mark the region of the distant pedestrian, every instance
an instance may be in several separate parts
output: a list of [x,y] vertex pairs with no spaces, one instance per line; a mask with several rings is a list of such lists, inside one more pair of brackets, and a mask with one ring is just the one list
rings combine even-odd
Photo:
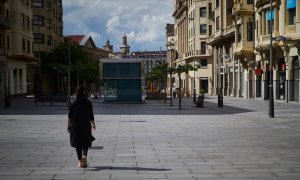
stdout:
[[72,147],[76,148],[77,155],[78,159],[78,167],[86,168],[87,166],[87,158],[88,148],[91,147],[92,141],[96,139],[92,136],[92,132],[91,131],[93,127],[94,131],[96,128],[93,111],[92,103],[86,98],[84,87],[80,85],[76,89],[76,99],[70,106],[68,117],[68,131],[70,134],[70,143]]

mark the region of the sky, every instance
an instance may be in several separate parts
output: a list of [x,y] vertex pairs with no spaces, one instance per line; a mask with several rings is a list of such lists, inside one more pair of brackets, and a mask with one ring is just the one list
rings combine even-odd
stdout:
[[128,45],[131,46],[131,51],[160,50],[160,46],[164,51],[166,48],[166,32],[165,28],[168,23],[174,23],[174,20],[172,16],[174,9],[173,0],[63,0],[63,5],[64,13],[63,17],[64,23],[64,35],[91,35],[97,47],[103,48],[108,38],[114,47],[114,51],[119,53],[119,47],[121,44],[122,37],[124,33],[127,35],[128,41]]

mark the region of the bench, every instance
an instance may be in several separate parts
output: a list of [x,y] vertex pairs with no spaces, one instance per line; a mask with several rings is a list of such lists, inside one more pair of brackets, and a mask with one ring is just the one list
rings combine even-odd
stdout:
[[49,102],[51,107],[52,105],[53,107],[53,103],[56,102],[61,102],[65,103],[65,106],[67,106],[67,96],[61,95],[39,95],[35,96],[35,106],[39,105],[38,104],[38,102]]
[[198,96],[197,100],[195,101],[197,102],[193,102],[198,106],[196,107],[199,107],[203,108],[204,107],[203,102],[204,104],[204,96]]

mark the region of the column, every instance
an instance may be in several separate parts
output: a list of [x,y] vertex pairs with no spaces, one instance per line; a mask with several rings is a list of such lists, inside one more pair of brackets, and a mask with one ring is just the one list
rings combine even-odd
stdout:
[[266,12],[264,11],[262,11],[262,15],[261,19],[262,23],[261,21],[262,27],[261,25],[262,33],[262,34],[266,34]]
[[218,55],[218,49],[215,45],[213,48],[214,48],[213,54],[214,52],[213,60],[214,64],[213,69],[214,67],[214,75],[213,79],[214,83],[213,82],[214,86],[214,90],[213,90],[216,95],[217,95],[218,87],[218,68],[217,70],[218,62],[217,64],[218,59],[217,61]]
[[279,34],[279,11],[277,6],[274,6],[274,35],[276,38]]

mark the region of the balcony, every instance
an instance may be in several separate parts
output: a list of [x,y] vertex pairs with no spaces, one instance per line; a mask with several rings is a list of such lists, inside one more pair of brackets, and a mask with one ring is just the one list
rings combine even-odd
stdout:
[[255,5],[257,8],[262,7],[265,5],[270,4],[270,0],[257,0],[256,4]]
[[211,49],[202,49],[200,50],[196,50],[196,55],[199,56],[210,56],[211,54]]
[[225,32],[226,35],[229,35],[235,32],[235,28],[234,24],[230,24],[232,25],[226,27]]

